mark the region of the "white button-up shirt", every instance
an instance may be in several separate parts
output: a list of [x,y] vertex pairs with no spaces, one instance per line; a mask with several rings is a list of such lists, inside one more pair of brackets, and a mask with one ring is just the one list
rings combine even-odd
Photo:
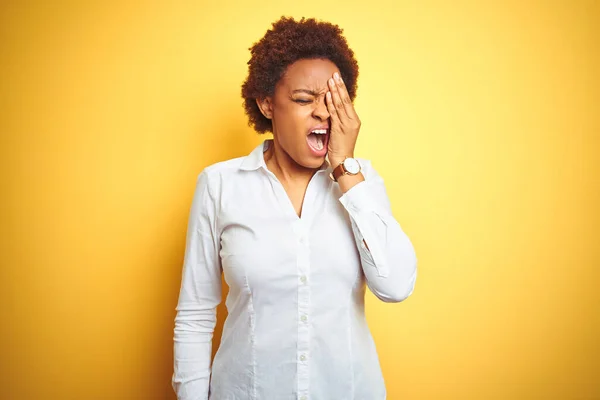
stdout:
[[[225,161],[208,167],[199,174],[189,216],[182,280],[175,321],[173,386],[179,399],[246,400],[383,400],[387,395],[375,345],[365,318],[365,285],[384,302],[400,302],[412,293],[416,278],[416,258],[413,246],[392,214],[383,181],[367,160],[359,159],[365,179],[343,195],[338,185],[329,178],[330,167],[325,163],[310,180],[299,218],[280,181],[266,168],[263,153],[273,141],[267,139],[248,156]],[[216,321],[216,307],[221,301],[221,272],[230,288],[226,302],[228,312],[219,349],[211,366],[212,337]]]

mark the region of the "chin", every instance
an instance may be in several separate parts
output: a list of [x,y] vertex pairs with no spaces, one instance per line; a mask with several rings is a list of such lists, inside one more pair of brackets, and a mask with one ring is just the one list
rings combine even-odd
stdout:
[[324,162],[325,162],[326,156],[322,156],[318,157],[313,155],[309,155],[305,160],[307,161],[302,164],[306,167],[313,169],[317,169],[321,167]]

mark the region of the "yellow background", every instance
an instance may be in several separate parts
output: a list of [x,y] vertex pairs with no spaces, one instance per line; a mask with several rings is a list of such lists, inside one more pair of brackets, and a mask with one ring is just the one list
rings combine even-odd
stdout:
[[402,304],[384,304],[368,293],[368,314],[391,399],[600,399],[600,239],[599,90],[600,1],[428,1],[294,2],[266,0],[250,2],[129,2],[3,1],[0,7],[1,250],[0,301],[0,399],[174,399],[171,387],[173,318],[180,281],[188,213],[197,174],[212,162],[247,154],[264,139],[248,129],[241,105],[240,86],[246,75],[248,49],[280,15],[313,16],[340,24],[361,65],[357,106],[363,125],[356,155],[370,159],[386,181],[395,215],[416,246],[420,272],[414,295]]

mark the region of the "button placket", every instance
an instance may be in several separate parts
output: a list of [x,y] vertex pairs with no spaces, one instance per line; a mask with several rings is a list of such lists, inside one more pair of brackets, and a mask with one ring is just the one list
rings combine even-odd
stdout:
[[307,222],[300,219],[295,222],[293,227],[297,240],[297,269],[299,278],[298,291],[298,336],[297,353],[298,367],[297,365],[298,393],[299,399],[308,399],[309,393],[309,364],[308,360],[309,354],[310,327],[307,322],[310,309],[310,286],[308,283],[308,278],[310,271],[310,251],[308,237],[308,233],[305,224]]

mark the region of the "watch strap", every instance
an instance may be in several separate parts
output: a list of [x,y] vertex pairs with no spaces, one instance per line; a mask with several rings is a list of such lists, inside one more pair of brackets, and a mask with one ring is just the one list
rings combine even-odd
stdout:
[[343,162],[333,169],[332,174],[332,178],[336,183],[340,177],[348,172],[346,170],[344,167],[344,166]]

